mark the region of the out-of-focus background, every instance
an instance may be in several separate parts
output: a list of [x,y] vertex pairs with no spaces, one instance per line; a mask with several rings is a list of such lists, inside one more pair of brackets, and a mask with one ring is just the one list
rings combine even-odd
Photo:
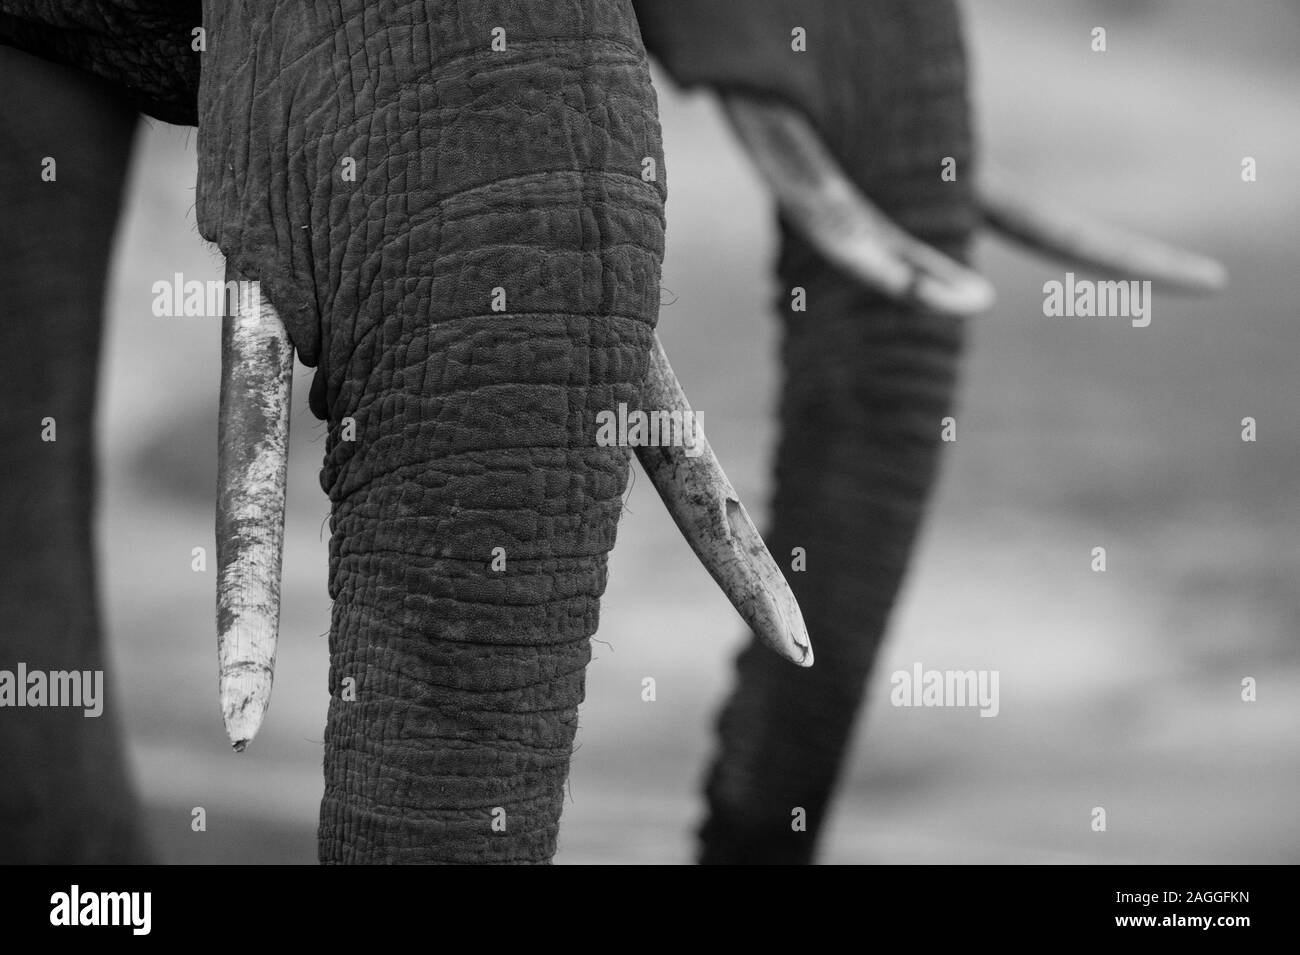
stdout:
[[[1288,0],[1143,2],[981,0],[966,6],[983,152],[1020,172],[1027,184],[1100,215],[1223,258],[1232,287],[1220,297],[1195,301],[1157,293],[1152,324],[1043,318],[1041,285],[1065,269],[982,239],[976,257],[1001,294],[994,313],[973,323],[957,436],[878,671],[823,855],[828,862],[1300,862],[1300,595],[1300,305],[1300,7]],[[314,862],[327,673],[326,501],[316,482],[324,430],[305,408],[310,371],[296,374],[280,660],[269,720],[248,754],[231,755],[217,710],[212,543],[218,328],[211,320],[153,318],[151,283],[164,273],[218,279],[222,264],[193,228],[194,133],[158,124],[143,130],[113,277],[100,417],[103,484],[99,544],[114,680],[157,851],[164,862]],[[645,477],[637,473],[614,557],[591,669],[557,862],[690,861],[701,810],[700,783],[741,622],[681,541]],[[761,525],[769,489],[776,374],[771,270],[775,231],[768,201],[708,96],[684,96],[658,77],[671,189],[662,335],[723,463]],[[920,660],[927,668],[1000,670],[1001,715],[981,720],[972,709],[898,709],[888,705],[889,673]],[[1107,27],[1108,52],[1090,52],[1089,30]],[[1258,443],[1240,441],[1242,417],[1258,419]],[[1108,572],[1090,571],[1092,547],[1107,547]],[[1241,182],[1242,157],[1257,158],[1259,182]],[[208,573],[190,570],[194,546],[208,547]],[[1241,679],[1258,680],[1258,702],[1240,701]],[[1091,831],[1091,807],[1106,807],[1108,831]],[[657,702],[641,701],[642,677],[657,678]],[[207,832],[190,830],[194,806],[207,809]]]

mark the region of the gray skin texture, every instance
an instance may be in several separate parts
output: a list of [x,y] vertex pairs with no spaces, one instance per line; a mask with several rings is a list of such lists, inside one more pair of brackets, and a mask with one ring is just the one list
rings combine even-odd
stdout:
[[[198,228],[279,307],[301,359],[317,368],[310,405],[330,426],[320,483],[331,500],[331,673],[319,846],[322,862],[547,862],[553,854],[586,663],[627,478],[626,454],[593,445],[595,412],[638,397],[658,308],[665,167],[643,42],[679,82],[784,99],[806,111],[857,183],[905,227],[951,254],[962,255],[972,222],[965,69],[954,9],[949,2],[749,2],[737,17],[734,3],[578,0],[545,9],[515,0],[323,5],[205,3],[206,53],[189,50],[197,9],[140,0],[72,6],[0,0],[0,39],[89,70],[106,90],[155,117],[199,126]],[[810,861],[869,672],[935,470],[940,419],[951,406],[960,326],[886,301],[838,275],[784,228],[776,308],[786,324],[773,554],[807,548],[809,571],[791,576],[819,656],[816,668],[801,672],[754,643],[740,656],[738,686],[723,713],[700,855],[704,862]],[[77,539],[49,546],[91,563],[87,518]],[[98,646],[92,613],[79,633],[80,662]],[[96,340],[97,304],[86,299],[75,320]],[[809,312],[788,315],[788,288],[808,288]],[[88,442],[81,483],[67,493],[85,506],[91,492]],[[810,53],[790,52],[791,25],[808,28]],[[944,155],[966,171],[958,184],[938,180]],[[508,52],[490,51],[491,27],[506,28]],[[791,831],[791,808],[808,810],[809,832]],[[659,182],[640,181],[644,156],[657,159]],[[343,417],[356,418],[357,441],[338,441]],[[63,596],[86,608],[92,579]],[[495,546],[508,552],[506,573],[488,569]],[[124,781],[119,756],[94,770]],[[341,180],[342,157],[356,159],[357,182]],[[356,679],[357,702],[341,701],[344,678]],[[495,287],[506,290],[505,312],[488,307]],[[493,808],[506,810],[506,832],[491,830]],[[33,639],[47,639],[52,622],[33,620]],[[46,401],[54,384],[38,381],[32,401]],[[126,794],[102,805],[129,816]],[[93,375],[94,347],[77,358]]]
[[[590,647],[627,479],[625,451],[594,445],[596,411],[638,401],[657,314],[663,238],[663,184],[640,180],[642,157],[663,161],[654,92],[630,3],[583,0],[558,6],[474,0],[461,3],[343,4],[347,11],[253,3],[212,4],[203,11],[211,39],[199,89],[198,228],[279,307],[302,359],[317,366],[310,405],[330,426],[320,484],[330,498],[331,669],[319,842],[322,862],[543,862],[552,858]],[[490,49],[490,29],[506,29],[507,51]],[[358,182],[342,181],[344,156],[357,160]],[[356,419],[356,440],[337,439],[345,416]],[[495,547],[506,549],[507,571],[490,569]],[[355,679],[357,701],[342,701],[344,679]],[[490,308],[497,287],[505,292],[506,310]],[[505,811],[505,832],[491,826],[496,807]]]

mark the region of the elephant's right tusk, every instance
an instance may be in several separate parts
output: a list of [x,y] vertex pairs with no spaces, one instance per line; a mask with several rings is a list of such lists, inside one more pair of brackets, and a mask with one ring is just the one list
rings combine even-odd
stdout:
[[1025,246],[1108,273],[1112,272],[1149,279],[1156,283],[1191,292],[1207,292],[1221,290],[1226,283],[1226,268],[1217,261],[1095,220],[1039,197],[1030,197],[1012,175],[994,168],[982,173],[979,190],[980,211],[990,227]]
[[988,310],[995,297],[991,284],[977,273],[908,234],[872,203],[839,167],[810,123],[799,113],[788,106],[732,94],[722,100],[733,125],[772,192],[785,219],[828,260],[858,280],[892,298],[913,302],[932,311],[957,315],[973,315]]
[[813,654],[803,616],[789,586],[714,455],[656,336],[643,391],[642,408],[656,412],[680,413],[684,419],[696,421],[690,447],[668,445],[636,447],[637,456],[687,542],[759,639],[788,660],[805,667],[813,665]]
[[270,700],[278,635],[291,377],[293,368],[292,346],[274,306],[261,298],[259,283],[244,281],[232,268],[227,269],[227,287],[235,283],[231,312],[223,319],[218,451],[218,490],[216,532],[218,573],[217,612],[220,702],[226,730],[235,750],[241,753],[259,729]]

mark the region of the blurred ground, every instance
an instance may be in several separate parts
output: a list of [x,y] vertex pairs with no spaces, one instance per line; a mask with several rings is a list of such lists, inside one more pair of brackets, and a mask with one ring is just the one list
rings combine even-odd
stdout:
[[[831,862],[1299,862],[1300,706],[1297,485],[1300,480],[1300,317],[1297,313],[1300,19],[1290,4],[1205,2],[1129,4],[982,0],[968,9],[984,150],[1058,198],[1224,258],[1233,287],[1212,301],[1156,296],[1152,326],[1043,318],[1041,284],[1065,269],[985,241],[977,257],[1001,293],[996,312],[976,323],[953,451],[876,679],[824,856]],[[309,371],[297,375],[281,646],[273,708],[255,747],[239,758],[228,752],[216,703],[212,530],[218,329],[212,321],[152,318],[150,284],[159,277],[218,278],[222,266],[193,230],[194,134],[157,124],[144,132],[114,277],[101,413],[104,489],[99,510],[102,584],[132,760],[163,861],[313,861],[327,669],[326,503],[317,483],[323,429],[305,409]],[[588,685],[558,862],[688,861],[701,809],[699,784],[741,629],[737,618],[676,534],[647,481],[638,472],[613,563]],[[768,314],[773,231],[765,198],[706,97],[685,97],[660,82],[671,190],[662,336],[732,478],[762,524],[773,435],[774,323]],[[1002,715],[980,720],[972,710],[894,709],[887,704],[888,673],[916,661],[933,668],[998,668]],[[1108,27],[1109,52],[1092,55],[1086,40],[1093,25]],[[1259,443],[1240,442],[1240,419],[1258,418]],[[1089,571],[1091,547],[1107,547],[1109,572]],[[1258,679],[1259,702],[1239,702],[1242,677]],[[1243,155],[1259,160],[1258,183],[1239,180]],[[1090,832],[1090,809],[1107,808],[1109,831]],[[640,701],[641,677],[657,678],[658,702]],[[208,572],[190,571],[194,546],[208,547]],[[208,831],[190,832],[193,806],[207,809]]]

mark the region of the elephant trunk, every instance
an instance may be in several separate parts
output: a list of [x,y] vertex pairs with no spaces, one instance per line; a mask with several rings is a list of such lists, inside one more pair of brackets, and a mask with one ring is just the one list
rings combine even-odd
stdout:
[[[814,249],[790,223],[783,223],[777,312],[783,317],[781,420],[770,544],[777,555],[802,548],[808,566],[789,578],[817,646],[817,667],[785,673],[753,640],[738,659],[738,682],[719,719],[719,749],[707,781],[709,814],[701,833],[702,862],[808,862],[815,852],[865,688],[937,474],[944,420],[953,407],[964,328],[960,318],[923,311],[864,287]],[[948,0],[889,0],[843,13],[852,23],[816,25],[817,36],[839,29],[854,38],[854,60],[828,75],[841,79],[809,109],[854,184],[903,230],[956,261],[964,261],[977,214],[965,58],[956,9]],[[789,288],[805,288],[807,312],[790,312]],[[941,176],[947,158],[955,164],[957,178]]]
[[323,862],[541,862],[553,854],[584,677],[627,476],[626,452],[592,445],[594,411],[636,399],[651,329],[644,323],[579,315],[576,301],[572,314],[506,314],[429,326],[415,316],[394,319],[390,330],[404,341],[397,362],[378,374],[344,409],[356,418],[356,441],[341,441],[335,421],[322,480],[332,502],[330,692],[320,837]]
[[[867,302],[835,277],[811,281],[804,272],[811,307],[786,323],[782,352],[784,369],[773,528],[768,538],[774,553],[789,554],[798,546],[807,556],[807,571],[790,575],[790,582],[817,642],[818,666],[792,674],[753,640],[737,659],[737,685],[718,720],[719,750],[707,783],[709,817],[702,831],[702,861],[709,863],[805,863],[814,856],[871,671],[923,517],[940,458],[942,421],[952,410],[963,332],[961,319],[916,313],[902,305]],[[792,827],[794,809],[802,809],[806,826]]]
[[199,226],[241,275],[258,281],[306,363],[318,365],[310,405],[330,429],[320,481],[330,500],[331,673],[319,842],[323,862],[545,862],[552,856],[592,635],[627,478],[628,451],[596,444],[598,411],[638,402],[653,342],[663,244],[663,200],[662,155],[655,99],[630,3],[581,0],[556,10],[510,0],[387,4],[382,13],[357,0],[342,5],[277,7],[246,2],[204,5],[209,44],[200,91]]

